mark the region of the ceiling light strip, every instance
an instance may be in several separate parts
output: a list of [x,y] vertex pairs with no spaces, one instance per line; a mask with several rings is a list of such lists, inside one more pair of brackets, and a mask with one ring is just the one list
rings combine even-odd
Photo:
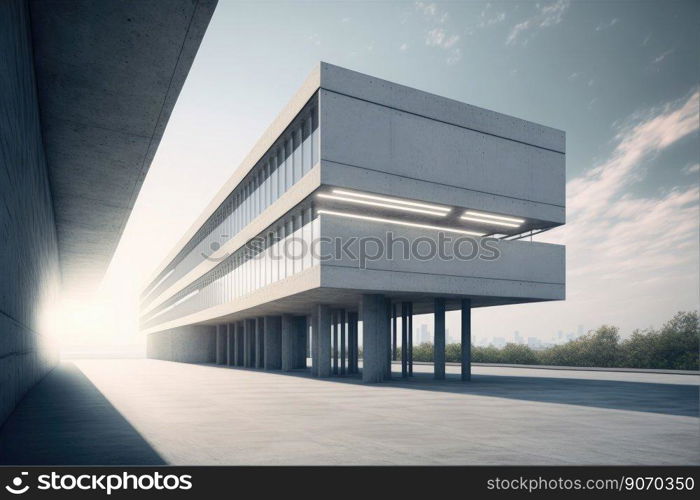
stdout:
[[417,213],[421,213],[436,216],[443,217],[448,214],[445,212],[438,212],[424,209],[405,206],[401,206],[387,203],[383,203],[354,198],[323,193],[319,193],[317,196],[321,198],[330,199],[352,203],[380,207]]
[[397,204],[437,211],[443,211],[448,214],[453,208],[437,205],[435,205],[405,200],[389,197],[373,195],[342,189],[333,189],[333,193],[341,195],[349,196]]
[[435,230],[474,236],[482,236],[486,233],[480,233],[478,232],[445,227],[414,223],[399,220],[382,218],[349,213],[323,209],[319,209],[317,213],[356,219],[404,226]]
[[494,220],[484,219],[479,218],[475,217],[470,217],[465,215],[460,217],[463,220],[467,220],[487,224],[503,226],[516,228],[520,226],[520,224],[516,224]]
[[520,224],[524,223],[525,221],[524,219],[502,216],[471,210],[469,210],[464,213],[464,216],[472,216],[491,219]]

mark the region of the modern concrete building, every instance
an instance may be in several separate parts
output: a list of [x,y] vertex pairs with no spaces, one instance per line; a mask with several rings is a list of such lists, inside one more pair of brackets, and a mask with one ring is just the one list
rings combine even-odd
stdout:
[[565,247],[529,241],[525,237],[565,224],[565,133],[321,62],[148,282],[142,296],[142,329],[147,335],[148,357],[185,362],[205,362],[282,371],[305,368],[310,355],[312,374],[321,377],[361,372],[364,382],[379,382],[391,377],[391,359],[402,345],[402,375],[412,374],[412,315],[434,312],[435,377],[445,377],[445,311],[461,309],[462,378],[470,377],[470,316],[472,308],[565,299]]
[[125,0],[112,2],[33,0],[3,0],[0,4],[0,256],[0,424],[23,395],[56,364],[57,356],[47,317],[59,294],[90,293],[100,282],[115,249],[216,4],[216,0]]

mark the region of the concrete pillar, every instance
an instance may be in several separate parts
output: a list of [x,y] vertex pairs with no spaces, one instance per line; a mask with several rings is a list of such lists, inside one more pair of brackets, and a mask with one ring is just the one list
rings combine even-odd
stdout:
[[471,378],[471,299],[462,299],[461,302],[461,379],[468,382]]
[[317,307],[318,335],[318,376],[325,378],[330,377],[331,373],[331,308],[326,305],[320,304]]
[[295,333],[293,337],[293,347],[294,359],[293,368],[298,369],[306,368],[306,357],[307,335],[308,328],[307,325],[307,320],[306,316],[299,316],[295,318]]
[[392,310],[391,308],[392,316],[392,360],[395,361],[398,359],[397,333],[397,304],[392,304]]
[[387,348],[385,350],[386,357],[385,362],[385,371],[386,369],[385,377],[387,380],[391,379],[392,371],[392,314],[391,316],[392,308],[392,304],[390,299],[386,299],[385,309],[386,313],[385,317],[386,325],[385,330],[386,334],[386,338],[385,340]]
[[408,307],[406,302],[402,302],[401,307],[401,313],[402,321],[401,319],[402,337],[401,362],[401,367],[402,377],[408,377],[408,347],[407,349],[408,341]]
[[216,338],[216,364],[222,365],[227,363],[227,337],[228,333],[226,324],[222,325],[217,325]]
[[339,348],[338,344],[339,340],[339,310],[335,310],[331,312],[332,324],[332,375],[339,375]]
[[408,334],[408,375],[413,377],[413,303],[409,301],[408,306],[408,324],[407,328]]
[[346,373],[346,312],[343,308],[338,312],[339,326],[339,343],[340,371],[340,375],[344,376]]
[[436,298],[434,301],[434,378],[440,380],[445,379],[445,298]]
[[350,312],[348,315],[349,347],[350,358],[349,365],[349,372],[354,374],[359,372],[358,365],[359,354],[358,335],[358,313],[354,312]]
[[294,345],[295,325],[295,320],[294,316],[287,314],[283,314],[281,320],[281,367],[282,371],[290,371],[294,366]]
[[264,368],[264,318],[256,318],[255,323],[255,368]]
[[363,324],[363,363],[362,378],[363,382],[380,382],[386,379],[386,351],[389,347],[386,317],[388,313],[384,296],[377,294],[363,294],[360,303],[360,313]]
[[226,365],[231,366],[235,365],[235,324],[226,324]]
[[235,325],[235,366],[242,367],[244,366],[244,322],[237,322]]
[[244,322],[245,327],[244,342],[244,365],[249,368],[255,368],[255,345],[256,323],[255,319],[249,319]]
[[280,316],[265,316],[264,321],[264,369],[268,370],[275,369],[281,369],[282,365],[282,339],[281,335],[282,319]]
[[319,336],[318,334],[319,330],[318,317],[318,308],[314,308],[314,309],[311,315],[311,347],[312,369],[311,371],[312,375],[318,377],[319,375],[319,359],[318,340]]

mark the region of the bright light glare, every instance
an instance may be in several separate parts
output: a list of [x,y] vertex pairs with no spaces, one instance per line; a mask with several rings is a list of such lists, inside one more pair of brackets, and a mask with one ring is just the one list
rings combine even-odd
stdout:
[[172,309],[178,305],[192,297],[200,292],[200,289],[197,289],[183,297],[179,299],[175,302],[157,313],[150,318],[152,319]]
[[428,229],[475,236],[482,236],[485,234],[472,231],[462,230],[453,228],[414,223],[398,220],[367,216],[356,214],[327,210],[323,209],[318,211],[319,214],[325,214],[349,218],[379,222],[396,225]]
[[524,219],[496,215],[472,210],[467,210],[462,217],[463,219],[467,216],[472,216],[497,220],[519,224],[525,223]]
[[388,197],[373,195],[340,189],[333,189],[333,193],[341,195],[356,197],[402,205],[410,206],[448,213],[452,210],[450,207],[445,207],[443,206],[417,202]]
[[493,220],[484,219],[473,217],[465,216],[461,216],[461,220],[466,220],[478,222],[480,223],[496,225],[510,227],[519,227],[519,224],[514,224],[512,223]]
[[438,212],[424,209],[405,206],[400,206],[391,204],[352,198],[343,196],[340,196],[323,193],[319,193],[317,196],[321,198],[331,199],[341,201],[372,206],[383,207],[398,210],[431,215],[442,217],[446,216],[448,212]]

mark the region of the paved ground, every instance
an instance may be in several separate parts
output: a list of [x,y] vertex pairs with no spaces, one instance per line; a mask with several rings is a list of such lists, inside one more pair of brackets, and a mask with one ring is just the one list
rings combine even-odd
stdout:
[[29,394],[0,431],[0,463],[39,463],[132,464],[164,462],[174,464],[700,464],[700,420],[698,416],[698,376],[611,372],[475,367],[473,382],[464,384],[455,379],[438,384],[431,379],[429,366],[416,367],[415,379],[371,386],[362,385],[356,380],[317,380],[300,373],[292,375],[151,360],[66,361]]

